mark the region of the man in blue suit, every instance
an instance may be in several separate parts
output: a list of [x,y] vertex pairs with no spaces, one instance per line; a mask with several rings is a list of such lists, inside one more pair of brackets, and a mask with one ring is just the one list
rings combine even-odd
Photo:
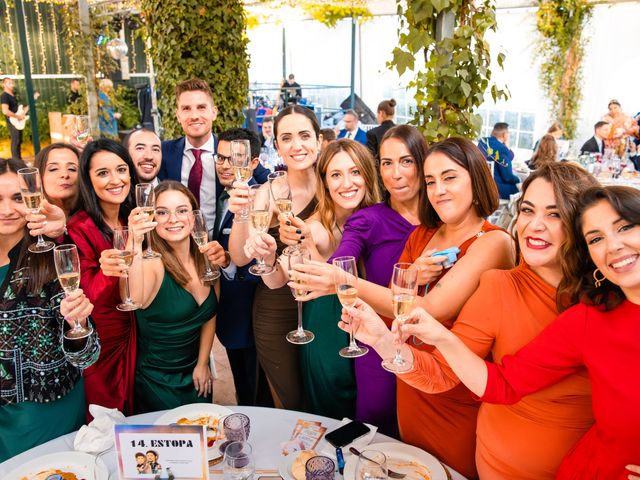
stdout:
[[[260,140],[257,134],[247,129],[237,128],[220,133],[216,161],[216,173],[220,187],[216,204],[216,220],[213,239],[218,241],[209,243],[207,250],[211,262],[220,265],[222,273],[220,280],[220,298],[217,313],[216,334],[226,349],[234,380],[239,405],[254,405],[269,393],[265,378],[258,364],[252,325],[252,308],[254,292],[260,278],[253,275],[248,271],[251,264],[241,267],[234,265],[227,251],[234,216],[228,209],[229,192],[235,179],[233,168],[230,163],[231,147],[231,140],[249,140],[253,156],[250,168],[255,169],[259,164]],[[251,179],[250,184],[256,184],[255,180]]]
[[513,173],[512,168],[512,162],[514,158],[514,153],[508,146],[509,132],[507,123],[499,122],[495,124],[490,137],[484,137],[480,139],[478,146],[487,160],[494,162],[494,178],[498,188],[501,199],[509,199],[510,195],[519,192],[517,184],[520,183],[520,178]]
[[347,110],[343,118],[345,128],[340,131],[337,138],[349,138],[354,140],[364,145],[367,143],[366,132],[358,127],[359,119],[357,113],[353,110]]
[[[217,179],[215,170],[216,138],[212,131],[212,124],[216,119],[218,111],[214,103],[210,87],[205,80],[194,78],[179,83],[176,87],[176,116],[186,136],[177,139],[162,142],[162,165],[158,175],[159,180],[170,179],[180,181],[190,189],[198,201],[203,212],[211,235],[214,224],[217,194],[221,189]],[[261,166],[253,173],[261,184],[267,180],[268,171]]]

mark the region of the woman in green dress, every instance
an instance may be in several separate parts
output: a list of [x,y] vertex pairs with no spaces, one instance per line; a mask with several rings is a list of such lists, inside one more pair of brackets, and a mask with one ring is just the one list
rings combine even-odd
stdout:
[[[129,216],[129,229],[135,237],[135,256],[129,271],[131,297],[143,307],[136,311],[137,335],[137,356],[134,387],[135,409],[137,413],[170,409],[186,404],[211,402],[212,382],[209,359],[215,332],[215,316],[217,305],[217,287],[203,284],[200,278],[205,272],[204,258],[191,236],[193,224],[193,210],[197,209],[197,203],[191,192],[179,182],[165,181],[155,188],[156,200],[155,221],[136,207]],[[142,260],[142,241],[144,234],[150,231],[152,247],[161,257]],[[122,268],[116,259],[108,263],[104,261],[101,266],[106,275],[122,276]]]
[[[85,403],[82,370],[96,361],[101,349],[95,332],[88,337],[71,341],[63,339],[63,332],[71,328],[76,318],[85,327],[93,307],[80,288],[66,297],[56,277],[52,252],[30,253],[27,247],[35,241],[31,234],[41,233],[51,237],[60,237],[64,228],[64,215],[61,209],[43,201],[40,209],[57,215],[57,221],[50,215],[26,215],[26,210],[21,195],[17,171],[27,166],[20,160],[0,160],[0,463],[28,449],[77,429],[84,423]],[[26,229],[28,219],[30,231]]]
[[[317,206],[315,211],[305,222],[298,217],[287,218],[280,216],[280,240],[287,245],[303,245],[315,260],[327,261],[341,241],[344,224],[349,216],[356,211],[379,202],[379,192],[374,161],[366,147],[352,140],[342,139],[329,144],[320,156],[315,173]],[[304,304],[303,316],[304,328],[315,333],[315,339],[309,343],[301,346],[301,369],[308,410],[314,413],[334,418],[353,417],[355,410],[355,380],[352,360],[339,356],[338,351],[349,343],[348,335],[336,328],[331,322],[340,316],[342,308],[336,295],[329,295]],[[267,262],[275,260],[275,240],[266,234],[249,239],[246,249],[257,257],[266,254]],[[273,275],[263,277],[264,283],[271,288],[279,288],[287,283],[286,260]]]

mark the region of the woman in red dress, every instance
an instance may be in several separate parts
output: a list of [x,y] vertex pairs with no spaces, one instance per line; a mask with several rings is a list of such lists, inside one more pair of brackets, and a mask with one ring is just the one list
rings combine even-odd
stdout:
[[595,423],[565,457],[556,475],[557,479],[619,480],[636,477],[628,472],[640,473],[640,444],[637,440],[640,423],[637,397],[640,390],[640,270],[640,191],[630,187],[592,187],[583,194],[575,223],[576,259],[567,263],[567,271],[571,272],[569,298],[572,307],[567,309],[535,339],[516,354],[504,356],[501,365],[484,361],[469,350],[462,341],[421,309],[414,310],[408,321],[417,323],[400,327],[403,334],[412,334],[437,347],[461,381],[483,401],[500,404],[511,404],[532,393],[554,384],[586,367],[592,387],[592,404]]
[[137,180],[133,163],[126,149],[114,140],[101,139],[88,144],[83,153],[80,165],[80,180],[81,210],[70,219],[67,227],[70,238],[78,247],[81,263],[81,287],[94,305],[93,317],[102,345],[100,357],[94,365],[84,370],[86,404],[94,403],[110,408],[117,408],[126,415],[132,413],[133,389],[136,339],[135,318],[132,312],[120,312],[115,307],[121,302],[118,278],[105,276],[100,269],[101,257],[108,258],[112,252],[113,228],[127,224],[128,217],[135,204],[135,187]]

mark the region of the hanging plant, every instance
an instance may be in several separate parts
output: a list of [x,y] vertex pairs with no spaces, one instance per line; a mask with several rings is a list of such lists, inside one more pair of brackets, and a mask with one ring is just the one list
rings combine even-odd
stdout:
[[537,45],[537,54],[542,59],[540,67],[540,79],[541,85],[551,102],[552,116],[562,124],[568,138],[574,138],[582,95],[582,62],[588,39],[582,34],[592,15],[592,7],[587,0],[540,0],[537,15],[537,27],[539,34]]
[[299,7],[315,20],[320,22],[330,28],[334,28],[340,20],[353,17],[362,23],[373,18],[372,14],[363,1],[356,2],[350,1],[344,4],[338,3],[324,4],[315,2],[306,2],[298,3]]
[[[416,56],[423,56],[425,65],[424,69],[416,72],[407,87],[415,89],[416,110],[412,122],[425,136],[429,142],[438,141],[451,136],[478,137],[482,122],[481,117],[473,112],[484,102],[485,93],[489,90],[494,101],[507,98],[507,92],[491,83],[490,56],[489,46],[485,39],[487,31],[496,29],[495,7],[490,0],[409,0],[398,2],[398,14],[400,18],[399,45],[393,51],[393,59],[387,64],[401,75],[416,68]],[[448,11],[453,12],[456,22],[452,37],[436,40],[436,16]],[[496,57],[501,68],[505,55],[501,53]]]

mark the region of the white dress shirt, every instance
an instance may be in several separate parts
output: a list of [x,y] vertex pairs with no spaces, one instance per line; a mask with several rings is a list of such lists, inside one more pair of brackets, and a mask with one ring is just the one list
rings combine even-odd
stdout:
[[[203,173],[200,189],[200,208],[204,215],[209,233],[209,238],[213,237],[212,236],[215,223],[216,211],[216,172],[214,154],[214,140],[212,134],[207,142],[198,148],[203,151],[201,158]],[[185,148],[183,154],[183,158],[181,172],[181,182],[188,187],[188,180],[191,169],[195,162],[195,158],[191,150],[196,148],[185,137]]]

